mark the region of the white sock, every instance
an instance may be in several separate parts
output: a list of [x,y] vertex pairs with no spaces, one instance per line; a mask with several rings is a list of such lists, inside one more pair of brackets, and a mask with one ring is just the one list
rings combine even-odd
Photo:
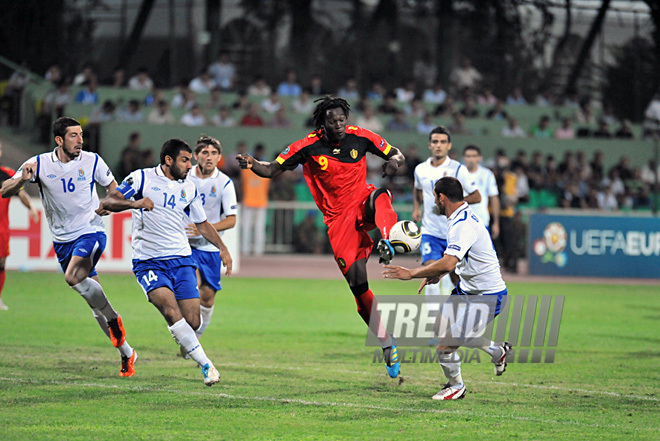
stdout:
[[439,350],[437,351],[438,357],[438,361],[449,384],[453,386],[458,386],[463,385],[463,380],[461,374],[461,363],[460,358],[455,351],[449,353]]
[[110,333],[108,328],[107,321],[103,315],[98,309],[94,308],[92,308],[93,315],[99,326],[109,339],[110,337]]
[[71,287],[78,292],[87,302],[91,308],[95,308],[99,310],[107,320],[112,320],[117,318],[118,316],[117,312],[113,309],[100,284],[94,280],[88,277],[76,285]]
[[425,295],[433,296],[437,296],[441,295],[440,289],[440,285],[441,284],[437,283],[436,284],[432,284],[428,285],[425,286]]
[[134,349],[125,341],[123,345],[122,346],[118,348],[118,350],[122,356],[126,357],[130,357],[133,353]]
[[200,367],[208,364],[212,365],[213,364],[206,355],[194,331],[183,317],[182,319],[170,326],[168,328],[175,341],[186,351],[191,358],[197,362]]
[[451,293],[455,286],[453,283],[449,274],[446,274],[446,275],[442,277],[438,285],[439,285],[439,291],[440,291],[439,295],[447,296],[451,295]]
[[203,334],[210,323],[214,310],[214,306],[206,307],[200,304],[200,313],[202,322],[199,328],[195,332],[199,339]]

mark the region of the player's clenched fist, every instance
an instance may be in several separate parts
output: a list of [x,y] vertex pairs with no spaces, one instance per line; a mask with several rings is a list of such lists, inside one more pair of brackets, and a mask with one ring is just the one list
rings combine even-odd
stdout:
[[254,159],[251,155],[247,154],[240,154],[236,156],[237,161],[239,162],[239,166],[243,169],[251,169],[254,161]]
[[37,166],[37,162],[34,162],[29,164],[25,164],[22,168],[22,178],[20,178],[24,181],[30,181],[35,175]]
[[150,198],[146,197],[136,201],[137,208],[140,209],[147,211],[151,211],[154,207],[154,203]]

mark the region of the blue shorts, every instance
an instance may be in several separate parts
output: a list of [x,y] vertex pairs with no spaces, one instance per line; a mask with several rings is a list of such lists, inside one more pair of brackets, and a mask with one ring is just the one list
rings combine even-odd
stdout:
[[197,265],[201,278],[202,283],[206,284],[216,291],[221,290],[221,273],[222,263],[219,252],[203,251],[192,248],[192,257]]
[[[495,312],[494,317],[496,317],[500,312],[502,300],[502,297],[508,294],[506,287],[504,290],[499,292],[486,294],[482,294],[482,296],[497,296],[495,308]],[[462,290],[460,286],[460,280],[456,287],[452,290],[451,295],[473,295]]]
[[138,282],[146,294],[157,288],[166,287],[174,293],[177,300],[200,298],[197,283],[196,266],[191,256],[160,260],[156,259],[142,260],[133,260],[133,271],[137,278]]
[[420,248],[422,257],[422,264],[430,260],[439,260],[442,258],[447,247],[447,243],[446,239],[440,239],[432,235],[422,234],[421,240],[421,244]]
[[103,252],[106,246],[107,239],[104,232],[98,232],[83,235],[73,241],[61,243],[53,242],[54,250],[62,269],[65,274],[72,256],[77,256],[85,258],[90,258],[92,262],[92,267],[88,277],[96,276],[97,274],[95,267]]

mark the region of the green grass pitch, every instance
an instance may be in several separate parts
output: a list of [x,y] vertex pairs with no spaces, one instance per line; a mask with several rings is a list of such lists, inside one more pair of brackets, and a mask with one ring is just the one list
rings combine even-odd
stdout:
[[[429,399],[444,382],[438,364],[403,364],[401,382],[387,378],[383,364],[373,362],[374,348],[364,347],[366,328],[356,312],[351,293],[343,281],[233,278],[223,280],[224,289],[217,297],[214,319],[201,342],[221,373],[221,383],[207,389],[194,362],[177,357],[178,350],[160,314],[147,301],[131,275],[101,275],[101,281],[116,309],[122,314],[130,342],[139,352],[135,378],[118,378],[119,355],[99,329],[81,296],[66,286],[61,274],[8,272],[3,298],[11,309],[0,313],[0,440],[72,440],[109,439],[199,440],[220,439],[548,439],[658,439],[660,432],[660,288],[646,286],[509,283],[510,295],[566,295],[555,364],[512,363],[502,377],[494,377],[491,363],[464,363],[463,374],[469,392],[464,400],[438,403]],[[413,293],[418,283],[376,280],[370,284],[376,295]]]

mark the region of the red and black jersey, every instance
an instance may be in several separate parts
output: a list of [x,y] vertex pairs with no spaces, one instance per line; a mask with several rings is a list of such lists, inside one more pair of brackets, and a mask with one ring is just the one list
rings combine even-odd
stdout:
[[[9,222],[8,209],[11,198],[0,198],[0,231],[9,231]],[[14,170],[7,167],[0,166],[0,187],[4,181],[14,176],[15,172]]]
[[324,216],[325,223],[329,224],[336,216],[362,202],[373,187],[366,183],[367,168],[365,154],[369,152],[385,159],[391,150],[390,144],[378,134],[362,128],[348,125],[345,130],[345,134],[340,144],[332,145],[322,139],[319,133],[313,132],[302,139],[293,143],[280,153],[276,160],[285,170],[292,170],[302,163],[304,175],[314,200]]

